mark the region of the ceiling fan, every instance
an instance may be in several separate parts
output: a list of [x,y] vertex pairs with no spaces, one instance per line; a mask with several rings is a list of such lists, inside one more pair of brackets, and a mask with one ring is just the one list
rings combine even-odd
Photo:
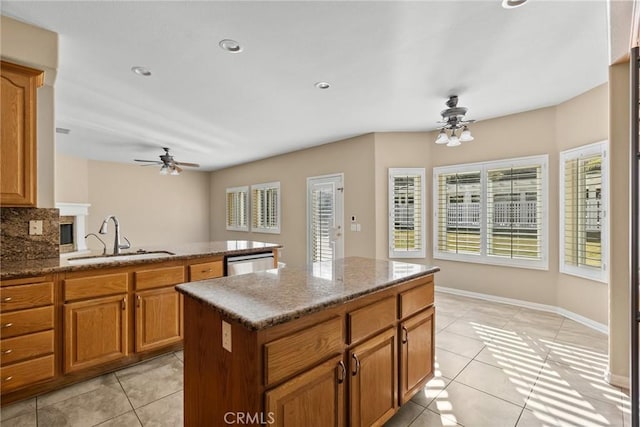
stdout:
[[134,159],[134,161],[148,163],[148,164],[141,166],[161,165],[160,174],[165,175],[169,174],[172,175],[178,175],[184,170],[179,166],[190,167],[200,167],[200,165],[195,163],[179,162],[175,160],[173,156],[169,153],[170,149],[166,147],[162,147],[165,153],[159,156],[160,160],[148,160]]

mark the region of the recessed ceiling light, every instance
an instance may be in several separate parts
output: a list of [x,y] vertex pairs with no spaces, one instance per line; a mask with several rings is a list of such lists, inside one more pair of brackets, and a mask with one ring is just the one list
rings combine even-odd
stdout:
[[330,88],[330,84],[326,82],[317,82],[316,84],[315,82],[315,87],[319,88],[320,89],[326,89]]
[[240,45],[237,41],[230,39],[224,39],[219,42],[219,45],[222,49],[232,53],[238,53],[242,51],[242,49]]
[[63,134],[68,134],[70,133],[70,129],[57,127],[55,129],[56,133]]
[[502,0],[502,7],[506,9],[510,9],[515,8],[521,6],[527,2],[527,0]]
[[136,74],[144,77],[148,77],[152,75],[151,71],[148,68],[140,66],[133,66],[131,69],[132,72]]

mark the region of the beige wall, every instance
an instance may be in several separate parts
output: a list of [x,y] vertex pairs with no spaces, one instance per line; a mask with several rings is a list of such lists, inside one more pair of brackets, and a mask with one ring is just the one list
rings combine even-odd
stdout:
[[608,299],[610,329],[609,334],[610,372],[615,383],[621,383],[629,376],[630,310],[629,300],[630,272],[630,178],[629,174],[630,166],[630,83],[629,62],[611,66],[609,74],[610,122],[611,202],[612,206],[610,220],[611,227],[610,282]]
[[55,122],[54,85],[58,63],[58,34],[2,16],[0,16],[0,52],[3,60],[5,60],[43,70],[45,74],[45,85],[37,90],[37,162],[38,166],[37,193],[37,206],[44,208],[53,208],[55,203],[54,196]]
[[[66,156],[57,155],[58,165],[56,172],[56,188],[57,202],[91,203],[87,220],[87,232],[97,232],[105,216],[115,214],[120,222],[122,234],[128,238],[135,247],[204,241],[209,241],[209,173],[186,171],[179,176],[160,176],[157,168],[144,168],[140,166],[80,159]],[[114,228],[110,223],[109,232],[104,238],[110,252],[112,249]],[[101,245],[91,237],[87,242],[91,249],[102,249]]]
[[89,160],[71,156],[64,155],[57,153],[55,160],[56,169],[55,174],[55,203],[89,203],[89,185],[88,181],[89,173]]
[[[253,240],[281,243],[285,246],[281,252],[282,260],[290,265],[302,265],[306,263],[306,232],[307,228],[306,207],[306,178],[337,173],[344,173],[345,254],[371,257],[375,257],[375,249],[374,176],[372,165],[374,160],[374,136],[369,134],[354,138],[299,151],[213,172],[211,176],[211,240],[230,239]],[[226,231],[225,223],[225,202],[226,188],[268,182],[281,181],[281,234],[274,234]],[[361,232],[350,232],[348,220],[354,214],[361,225]]]

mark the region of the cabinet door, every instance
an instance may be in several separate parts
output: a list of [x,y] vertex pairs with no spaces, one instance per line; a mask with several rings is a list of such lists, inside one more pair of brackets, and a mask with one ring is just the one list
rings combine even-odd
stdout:
[[381,425],[393,415],[397,407],[397,352],[395,328],[391,328],[355,347],[349,352],[350,364],[350,421],[349,426],[364,426]]
[[36,89],[43,84],[43,71],[33,69],[1,61],[1,89],[0,130],[1,134],[0,145],[0,204],[7,206],[36,206]]
[[400,349],[400,405],[409,400],[432,377],[434,362],[434,309],[430,308],[402,322],[400,326],[400,338],[401,342]]
[[296,427],[300,426],[315,427],[343,426],[345,418],[344,407],[344,384],[347,374],[341,355],[321,364],[265,393],[265,413],[261,422],[279,427]]
[[67,373],[112,361],[128,355],[127,342],[127,295],[121,295],[114,296],[66,304],[64,305],[65,339],[65,357],[64,368]]
[[182,296],[172,287],[139,292],[136,295],[136,352],[162,347],[180,341],[183,337],[183,329]]

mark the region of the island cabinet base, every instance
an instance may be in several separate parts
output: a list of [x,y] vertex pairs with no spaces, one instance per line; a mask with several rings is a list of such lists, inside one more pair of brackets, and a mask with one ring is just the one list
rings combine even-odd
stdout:
[[403,282],[297,318],[264,328],[253,328],[242,321],[232,319],[207,303],[186,294],[184,300],[184,421],[186,426],[213,425],[271,425],[289,427],[365,426],[382,425],[433,377],[434,355],[433,273]]

